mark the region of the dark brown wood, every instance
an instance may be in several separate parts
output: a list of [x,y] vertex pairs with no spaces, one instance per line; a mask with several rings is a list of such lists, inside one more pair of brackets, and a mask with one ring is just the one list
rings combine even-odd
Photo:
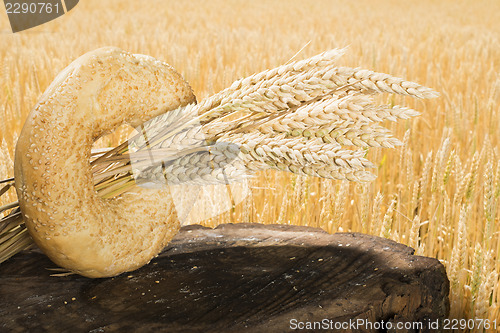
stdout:
[[[66,277],[53,277],[48,269],[56,267],[44,255],[36,251],[25,252],[0,265],[0,331],[63,332],[287,332],[296,326],[316,321],[333,328],[340,323],[365,319],[376,325],[382,322],[421,322],[425,325],[446,317],[449,311],[448,294],[449,284],[443,266],[435,259],[413,255],[413,249],[386,239],[355,233],[338,233],[331,236],[319,229],[305,227],[249,224],[228,224],[212,229],[196,226],[184,227],[164,252],[143,268],[130,273],[107,279],[89,279],[74,275]],[[338,332],[378,332],[359,326],[355,329],[351,327]],[[436,332],[431,328],[424,328],[421,332]]]

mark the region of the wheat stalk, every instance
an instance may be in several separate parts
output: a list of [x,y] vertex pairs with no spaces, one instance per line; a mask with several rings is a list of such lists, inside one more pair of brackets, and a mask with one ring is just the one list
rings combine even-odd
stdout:
[[[145,125],[142,130],[143,134],[132,140],[135,150],[155,149],[156,156],[168,147],[174,151],[187,147],[202,146],[213,148],[210,143],[231,142],[242,148],[233,171],[244,166],[252,172],[266,167],[289,171],[299,174],[357,181],[370,181],[374,176],[361,169],[373,166],[354,152],[342,151],[337,147],[349,145],[360,147],[393,147],[401,143],[389,135],[387,130],[370,122],[400,119],[404,119],[419,114],[410,109],[397,107],[389,109],[374,106],[364,94],[376,92],[389,92],[409,95],[422,98],[436,96],[432,90],[388,75],[364,70],[332,66],[340,52],[331,52],[273,70],[268,70],[237,82],[229,88],[197,105],[193,105],[160,117]],[[160,168],[143,170],[139,177],[155,181],[171,181],[167,175],[158,176]],[[108,171],[108,175],[126,170],[122,165]],[[172,156],[160,158],[162,163],[169,162]],[[218,174],[215,181],[228,180]],[[341,157],[333,155],[330,151],[338,151]],[[309,139],[313,142],[304,143],[300,139]],[[141,160],[133,162],[136,167]],[[314,66],[320,62],[325,66]]]
[[335,200],[333,204],[333,208],[332,227],[335,231],[339,230],[339,226],[343,215],[344,215],[344,209],[346,198],[346,194],[348,190],[348,184],[346,181],[342,181],[344,182],[341,182],[335,197]]
[[410,205],[409,216],[416,216],[420,213],[419,204],[420,187],[420,183],[417,179],[413,184],[411,199]]
[[367,184],[363,184],[362,187],[362,195],[361,200],[360,215],[361,231],[364,233],[368,232],[368,221],[369,217],[370,201],[370,188]]
[[370,234],[378,234],[380,233],[381,219],[381,209],[383,198],[383,197],[382,193],[378,192],[373,201],[373,204],[371,218],[370,230]]
[[[93,156],[91,163],[96,189],[103,197],[118,196],[136,184],[155,184],[159,186],[178,184],[226,184],[248,178],[257,171],[271,168],[303,175],[362,182],[372,181],[376,176],[365,170],[375,166],[365,158],[365,147],[393,147],[402,144],[378,123],[387,120],[409,119],[420,114],[414,110],[400,106],[375,105],[371,95],[384,92],[423,98],[437,97],[437,93],[426,87],[385,74],[357,68],[339,67],[335,64],[345,50],[331,50],[308,59],[296,61],[238,80],[228,88],[196,104],[192,104],[161,115],[142,125],[135,136],[113,149]],[[16,203],[3,208],[12,212],[0,222],[4,227],[0,239],[1,261],[16,253],[29,243]],[[341,207],[339,203],[332,220],[338,220]]]
[[422,176],[420,180],[420,193],[418,207],[419,205],[419,210],[422,212],[424,208],[424,198],[426,197],[428,188],[429,188],[429,181],[431,176],[433,151],[430,151],[427,155],[426,160],[425,160],[422,172]]
[[467,207],[463,205],[460,212],[460,218],[458,224],[458,232],[456,240],[454,244],[448,269],[448,274],[452,288],[456,289],[459,285],[459,281],[462,275],[461,271],[461,267],[464,267],[464,263],[466,259],[467,252],[465,251],[467,243],[467,222],[468,214]]
[[396,209],[397,203],[397,198],[393,198],[383,218],[380,235],[382,237],[388,238],[391,236],[391,232],[392,228],[394,211]]
[[414,218],[413,218],[410,230],[408,245],[409,246],[414,249],[417,249],[419,244],[419,230],[421,225],[419,216],[417,215],[416,214]]

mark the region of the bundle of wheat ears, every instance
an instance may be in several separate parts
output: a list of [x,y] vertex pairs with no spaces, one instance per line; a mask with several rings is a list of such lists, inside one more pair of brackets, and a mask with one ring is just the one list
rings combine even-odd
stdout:
[[[91,277],[113,276],[142,266],[158,253],[175,234],[180,226],[165,184],[228,184],[249,178],[257,171],[271,168],[303,175],[361,182],[372,181],[375,176],[367,170],[375,166],[364,157],[368,147],[394,147],[402,144],[378,123],[387,120],[395,121],[420,115],[417,111],[401,106],[375,104],[373,96],[378,93],[400,94],[420,98],[433,98],[439,94],[429,88],[385,74],[357,68],[341,67],[336,63],[345,50],[331,50],[305,60],[293,61],[234,82],[230,87],[196,104],[189,85],[168,65],[150,57],[130,54],[115,48],[103,48],[82,56],[61,73],[44,94],[26,122],[16,147],[15,178],[1,181],[0,195],[15,186],[20,201],[0,207],[0,212],[9,212],[0,222],[0,263],[29,246],[34,242],[56,263],[74,272]],[[90,152],[93,141],[123,123],[128,123],[136,127],[138,133],[117,147],[108,151]]]

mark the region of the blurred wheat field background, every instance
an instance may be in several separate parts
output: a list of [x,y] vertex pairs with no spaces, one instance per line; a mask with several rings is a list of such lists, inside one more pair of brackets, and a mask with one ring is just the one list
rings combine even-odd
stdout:
[[[405,105],[422,112],[421,116],[402,123],[385,124],[405,145],[396,149],[371,149],[368,158],[378,165],[378,179],[366,185],[303,177],[271,171],[261,173],[250,182],[252,194],[233,210],[203,222],[209,226],[233,222],[283,223],[319,227],[331,232],[344,231],[364,232],[389,238],[414,247],[417,254],[438,258],[445,265],[450,281],[451,318],[500,319],[500,148],[500,26],[498,1],[363,1],[349,2],[320,0],[308,3],[301,1],[191,1],[187,2],[161,1],[85,0],[64,17],[28,31],[12,35],[4,9],[0,12],[0,179],[13,176],[13,155],[17,136],[29,111],[59,71],[83,53],[103,46],[112,45],[134,53],[148,54],[169,63],[181,73],[192,86],[199,100],[227,87],[236,79],[285,63],[307,44],[296,59],[302,59],[332,48],[349,46],[348,52],[338,64],[388,73],[431,87],[441,93],[440,99],[416,100],[399,96],[385,97],[384,102]],[[129,129],[124,128],[100,140],[98,146],[113,146],[126,139]],[[13,191],[1,198],[0,205],[17,200]]]

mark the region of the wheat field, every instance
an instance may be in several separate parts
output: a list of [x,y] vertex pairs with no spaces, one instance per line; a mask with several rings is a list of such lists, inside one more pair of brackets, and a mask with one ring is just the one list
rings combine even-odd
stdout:
[[[236,79],[285,63],[293,57],[302,59],[332,48],[348,46],[347,54],[338,61],[341,65],[366,68],[405,78],[433,88],[441,93],[441,97],[429,100],[415,100],[399,96],[381,96],[381,102],[408,106],[422,112],[421,116],[404,122],[385,124],[405,145],[396,149],[371,149],[367,157],[377,165],[377,180],[366,185],[299,176],[273,171],[262,172],[250,182],[251,194],[232,210],[202,223],[206,225],[235,222],[283,223],[319,227],[331,232],[344,231],[364,232],[389,238],[413,247],[417,254],[438,258],[445,266],[450,280],[451,318],[500,319],[500,128],[500,26],[498,1],[446,1],[426,0],[407,2],[391,0],[346,2],[321,0],[308,3],[301,1],[218,1],[206,2],[86,0],[65,16],[29,31],[12,35],[5,11],[0,10],[0,179],[13,176],[13,154],[17,136],[28,113],[58,72],[83,53],[103,46],[112,45],[136,53],[147,54],[168,62],[187,79],[199,100],[227,87]],[[114,146],[126,139],[129,129],[124,127],[96,143],[102,147]],[[0,205],[15,201],[15,194],[11,192],[1,198]]]

